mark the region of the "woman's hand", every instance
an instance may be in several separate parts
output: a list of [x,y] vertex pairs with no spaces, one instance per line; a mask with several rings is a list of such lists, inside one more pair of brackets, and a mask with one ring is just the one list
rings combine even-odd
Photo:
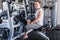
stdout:
[[34,21],[32,22],[30,23],[32,24],[36,24],[38,22]]

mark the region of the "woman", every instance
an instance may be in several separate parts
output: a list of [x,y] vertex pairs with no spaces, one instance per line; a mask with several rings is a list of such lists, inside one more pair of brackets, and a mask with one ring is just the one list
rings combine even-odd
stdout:
[[[41,7],[41,2],[39,0],[35,0],[35,1],[34,5],[36,9],[35,18],[36,16],[35,20],[31,21],[29,18],[27,21],[27,25],[25,26],[27,30],[32,29],[36,29],[40,28],[43,24],[43,19],[44,15],[43,11]],[[25,32],[24,38],[28,38],[27,34]]]

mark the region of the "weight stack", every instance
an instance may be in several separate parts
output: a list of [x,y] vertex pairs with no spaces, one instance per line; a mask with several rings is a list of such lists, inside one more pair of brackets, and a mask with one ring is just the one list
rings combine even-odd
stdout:
[[8,38],[9,33],[9,29],[5,28],[0,28],[0,40],[7,40]]

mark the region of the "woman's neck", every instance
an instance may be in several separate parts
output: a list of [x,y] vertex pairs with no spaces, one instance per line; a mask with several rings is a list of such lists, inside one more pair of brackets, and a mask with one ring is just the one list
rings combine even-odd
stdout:
[[40,8],[35,9],[38,10],[42,8]]

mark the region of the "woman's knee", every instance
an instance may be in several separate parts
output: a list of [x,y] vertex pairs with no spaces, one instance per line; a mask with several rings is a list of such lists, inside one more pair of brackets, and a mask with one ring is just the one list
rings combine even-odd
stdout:
[[27,24],[30,24],[31,22],[31,20],[27,20]]

